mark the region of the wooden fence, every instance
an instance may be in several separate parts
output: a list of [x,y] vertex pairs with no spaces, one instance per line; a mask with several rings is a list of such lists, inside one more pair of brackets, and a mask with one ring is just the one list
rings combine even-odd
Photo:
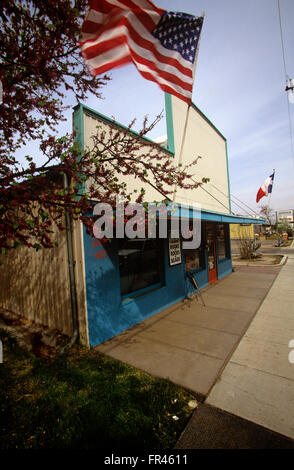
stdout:
[[[7,254],[1,255],[0,276],[0,308],[14,312],[34,321],[59,330],[70,336],[73,332],[69,274],[66,231],[56,233],[57,248],[47,249],[42,249],[37,252],[31,248],[22,247],[10,250]],[[75,266],[75,270],[80,338],[81,344],[88,345],[88,337],[83,260],[82,230],[80,222],[75,222],[72,229]]]

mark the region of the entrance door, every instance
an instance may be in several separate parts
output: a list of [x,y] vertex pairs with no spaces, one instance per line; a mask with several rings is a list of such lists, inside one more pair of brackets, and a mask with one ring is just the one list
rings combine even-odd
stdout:
[[209,279],[209,283],[212,283],[217,280],[217,273],[216,252],[216,247],[215,232],[214,225],[210,224],[209,224],[207,225],[206,226],[206,242],[207,246],[208,264]]

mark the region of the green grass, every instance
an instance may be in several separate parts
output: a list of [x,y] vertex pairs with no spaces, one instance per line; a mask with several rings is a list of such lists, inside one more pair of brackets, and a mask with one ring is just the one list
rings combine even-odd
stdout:
[[[0,364],[0,449],[33,448],[88,448],[103,449],[107,448],[166,449],[172,449],[191,415],[192,411],[188,406],[189,400],[194,398],[190,392],[176,386],[169,381],[155,378],[121,362],[108,358],[96,351],[76,346],[65,356],[48,359],[40,359],[21,349],[6,331],[0,329],[0,338],[3,344],[3,364]],[[179,419],[173,420],[175,414]]]

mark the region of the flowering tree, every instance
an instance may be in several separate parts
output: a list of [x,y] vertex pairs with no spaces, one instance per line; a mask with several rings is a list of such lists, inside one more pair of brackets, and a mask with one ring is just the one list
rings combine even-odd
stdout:
[[[75,141],[75,134],[57,138],[58,126],[64,118],[64,99],[70,92],[78,102],[86,99],[89,94],[100,97],[101,87],[107,84],[109,76],[95,77],[90,75],[79,52],[78,43],[81,24],[88,4],[86,0],[2,0],[0,7],[0,79],[3,85],[3,102],[0,106],[0,249],[3,253],[8,249],[23,245],[36,248],[54,246],[53,232],[54,224],[62,230],[65,210],[73,217],[81,217],[84,223],[89,223],[83,215],[89,208],[92,199],[113,204],[118,193],[128,200],[134,197],[137,203],[144,199],[144,186],[151,183],[165,199],[172,193],[175,183],[180,187],[189,189],[197,187],[199,183],[193,180],[188,167],[175,167],[170,158],[158,154],[158,148],[155,144],[144,147],[143,137],[158,122],[159,115],[151,125],[145,120],[138,136],[129,132],[130,128],[124,131],[113,126],[109,135],[98,129],[91,152],[82,153]],[[16,156],[29,141],[38,141],[41,155],[24,155],[27,164],[20,163]],[[136,194],[129,194],[122,175],[132,175],[142,182],[142,189]],[[91,184],[86,194],[81,193],[82,182],[91,177]],[[71,183],[64,187],[64,176]],[[140,148],[140,160],[136,157]]]

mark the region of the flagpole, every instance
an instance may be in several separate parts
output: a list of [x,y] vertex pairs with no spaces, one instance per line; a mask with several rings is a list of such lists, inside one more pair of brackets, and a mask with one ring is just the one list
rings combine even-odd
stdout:
[[[190,109],[192,105],[192,99],[191,101],[188,105],[185,122],[182,141],[181,146],[180,154],[178,164],[179,166],[182,162],[183,152],[187,133],[187,129],[189,116]],[[199,49],[202,31],[202,27],[201,29],[197,46],[196,51],[194,64],[192,78],[192,90],[193,88],[195,78],[196,68],[196,67],[198,59]],[[175,202],[176,194],[176,190],[177,188],[175,186],[173,197],[173,202]],[[202,17],[204,22],[205,11],[202,11],[201,17]]]
[[[268,202],[268,219],[270,223],[269,214],[270,204],[272,193],[272,191],[271,191]],[[275,173],[275,169],[273,169],[273,176],[272,189],[273,191],[273,185]]]
[[[196,65],[198,60],[199,48],[201,38],[202,30],[202,26],[201,29],[197,46],[196,51],[194,64],[193,75],[193,84],[194,84],[196,69]],[[205,15],[205,11],[202,11],[201,17],[203,18],[202,24],[203,24]]]

